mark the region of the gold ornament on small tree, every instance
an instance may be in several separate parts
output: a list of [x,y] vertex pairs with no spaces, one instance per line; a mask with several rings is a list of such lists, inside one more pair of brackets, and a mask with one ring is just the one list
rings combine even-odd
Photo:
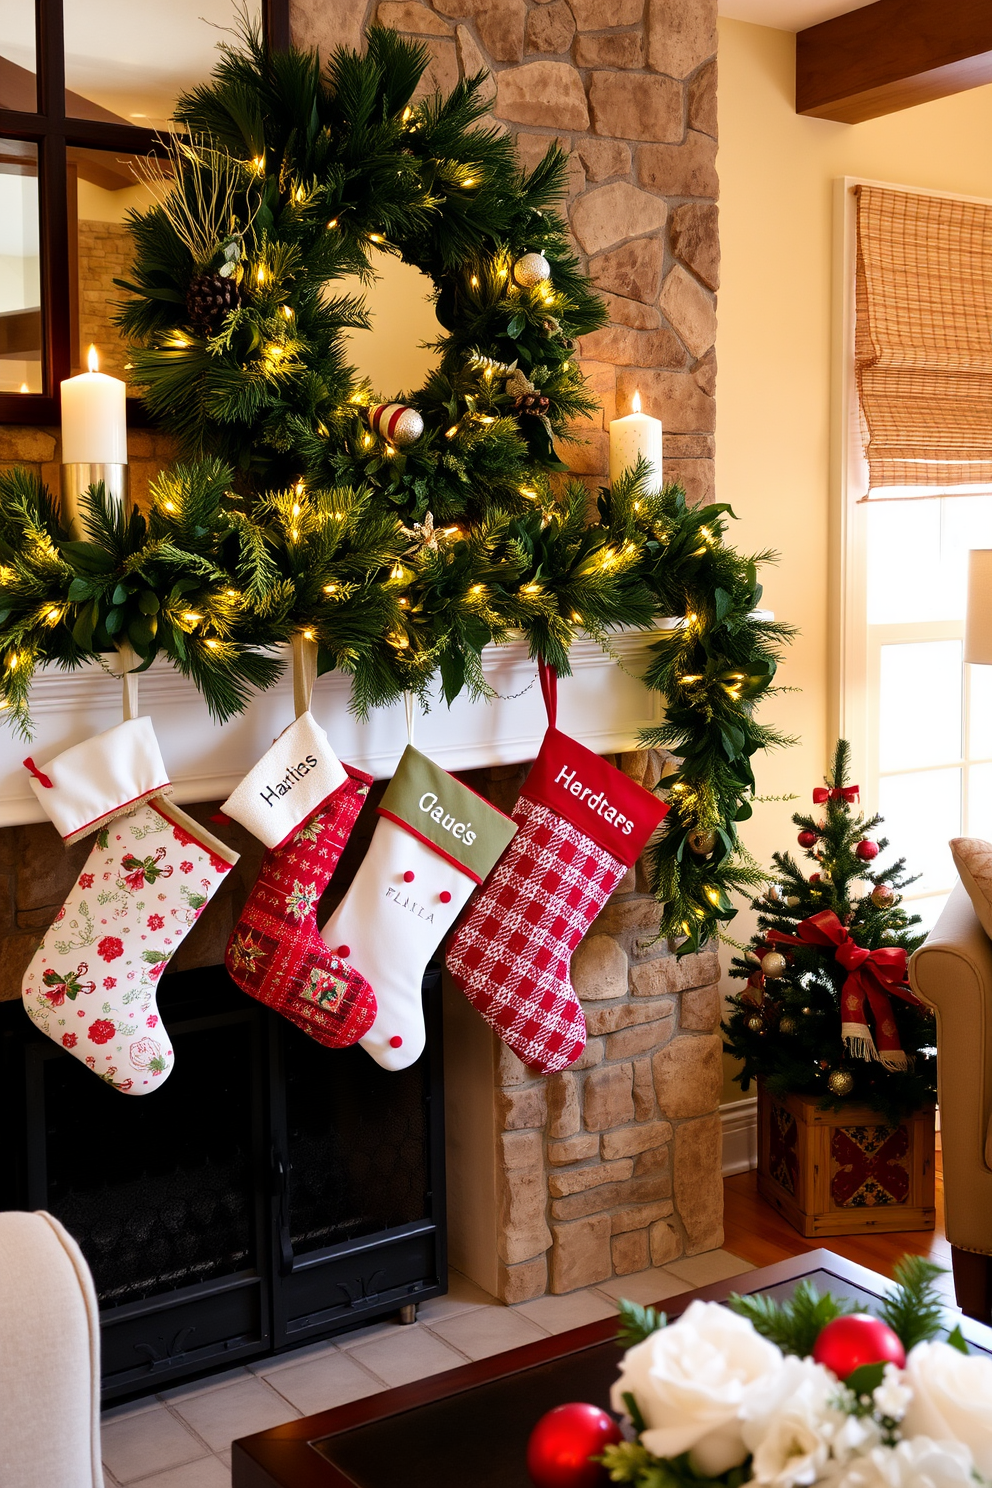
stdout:
[[701,857],[708,857],[714,850],[716,846],[716,833],[711,830],[698,829],[689,833],[687,839],[690,850],[694,855]]
[[750,1031],[756,1033],[762,1031],[764,1024],[763,1019],[758,1015],[753,1015],[747,1019],[747,1026]]
[[835,1069],[829,1074],[827,1083],[830,1090],[834,1095],[843,1098],[850,1094],[854,1086],[854,1077],[849,1071],[842,1069]]
[[772,951],[765,954],[761,961],[761,969],[764,975],[771,978],[779,978],[783,976],[787,969],[788,964],[785,957],[779,952]]

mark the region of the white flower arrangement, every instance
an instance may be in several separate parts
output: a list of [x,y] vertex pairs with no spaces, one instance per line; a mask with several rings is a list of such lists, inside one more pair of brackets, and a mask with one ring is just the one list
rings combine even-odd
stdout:
[[[657,1326],[626,1352],[610,1401],[615,1412],[625,1414],[627,1441],[606,1449],[603,1460],[612,1480],[649,1488],[693,1488],[705,1483],[737,1488],[748,1482],[780,1488],[966,1488],[992,1484],[992,1357],[962,1353],[963,1341],[956,1332],[951,1343],[927,1339],[910,1347],[904,1369],[890,1363],[857,1372],[851,1389],[821,1363],[782,1349],[744,1317],[717,1303],[696,1301],[670,1326]],[[662,1321],[649,1314],[649,1326]]]

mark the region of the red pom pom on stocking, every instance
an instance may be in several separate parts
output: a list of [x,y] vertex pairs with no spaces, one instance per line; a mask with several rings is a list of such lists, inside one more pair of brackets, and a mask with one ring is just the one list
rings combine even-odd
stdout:
[[512,815],[520,829],[451,941],[446,960],[448,971],[469,1000],[524,1063],[546,1074],[566,1068],[580,1056],[585,1044],[585,1020],[569,979],[570,958],[594,919],[667,812],[668,806],[607,762],[555,728],[556,677],[542,666],[542,681],[551,725]]

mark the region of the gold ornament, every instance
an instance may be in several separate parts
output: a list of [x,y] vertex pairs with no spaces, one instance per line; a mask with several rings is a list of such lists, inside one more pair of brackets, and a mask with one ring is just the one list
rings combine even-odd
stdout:
[[760,958],[753,950],[747,950],[744,957],[746,962],[755,965],[760,965]]
[[694,830],[688,834],[687,841],[691,852],[695,855],[705,857],[712,853],[716,845],[716,833],[711,830]]
[[771,978],[781,978],[787,969],[788,964],[785,957],[779,952],[772,951],[765,954],[760,963],[763,974]]
[[897,897],[895,892],[889,885],[879,884],[872,891],[870,896],[875,906],[879,908],[886,909],[893,905]]
[[854,1087],[854,1077],[848,1070],[836,1069],[831,1072],[828,1078],[828,1087],[832,1093],[839,1097],[848,1096]]
[[810,1016],[813,1010],[808,1006],[804,1006],[801,1011],[804,1016]]
[[518,285],[523,288],[533,288],[548,280],[551,274],[551,268],[547,259],[541,254],[537,252],[529,252],[516,261],[513,267],[513,278]]
[[763,1019],[757,1015],[753,1015],[747,1019],[747,1027],[752,1032],[760,1032],[764,1026]]
[[796,1028],[795,1020],[791,1016],[787,1015],[781,1018],[779,1025],[779,1030],[782,1034],[789,1035],[794,1033]]

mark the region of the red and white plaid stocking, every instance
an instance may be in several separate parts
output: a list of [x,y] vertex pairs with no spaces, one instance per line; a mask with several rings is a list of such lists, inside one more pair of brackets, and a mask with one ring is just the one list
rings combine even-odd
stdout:
[[307,711],[279,738],[223,806],[224,811],[259,837],[269,849],[228,946],[225,960],[229,974],[242,990],[283,1015],[323,1045],[338,1048],[356,1043],[370,1029],[376,1013],[375,997],[366,979],[322,940],[316,924],[318,902],[335,869],[371,784],[370,776],[339,763],[324,734]]
[[542,666],[541,678],[550,725],[512,816],[520,829],[453,938],[446,957],[448,971],[469,1000],[524,1063],[546,1074],[569,1067],[581,1054],[586,1040],[584,1017],[569,980],[570,959],[595,917],[668,811],[667,805],[600,757],[556,729],[556,675]]

